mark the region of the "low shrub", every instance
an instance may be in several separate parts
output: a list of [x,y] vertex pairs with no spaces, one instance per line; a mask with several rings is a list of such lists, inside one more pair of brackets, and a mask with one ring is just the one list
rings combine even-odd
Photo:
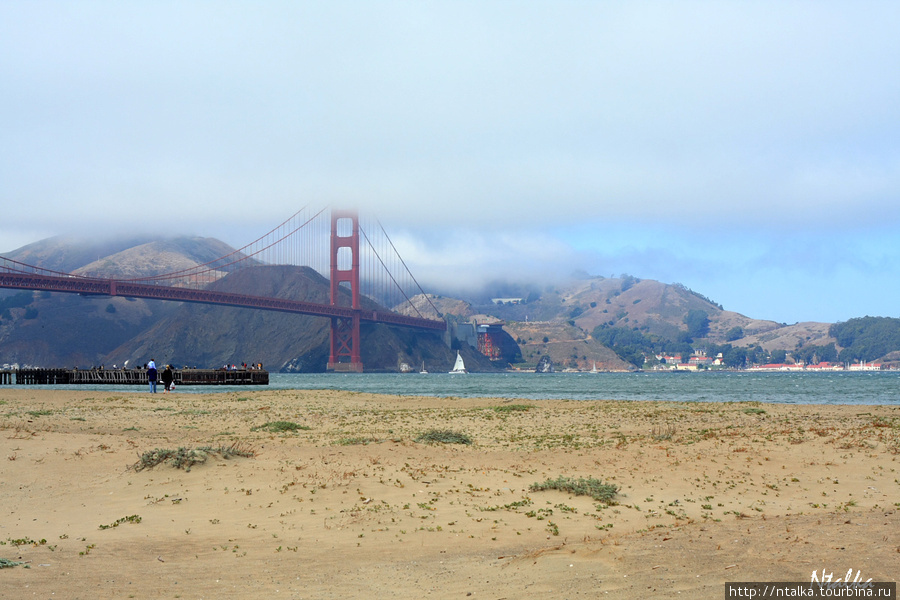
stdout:
[[542,483],[535,483],[530,486],[531,491],[557,490],[572,493],[576,495],[584,495],[589,496],[595,500],[609,504],[613,504],[615,496],[619,488],[611,484],[605,484],[593,477],[575,479],[561,476],[556,479],[548,479]]
[[251,431],[265,431],[274,433],[289,432],[300,430],[309,430],[312,428],[306,425],[302,425],[289,421],[275,421],[271,422],[268,422],[262,425],[252,428]]
[[445,430],[431,429],[418,436],[415,440],[416,442],[435,443],[449,443],[469,445],[473,443],[471,438],[466,434],[449,430]]
[[508,404],[494,407],[493,410],[500,413],[525,412],[529,410],[534,407],[532,405],[518,404]]
[[149,469],[164,463],[169,463],[174,467],[189,471],[193,465],[205,463],[210,456],[219,456],[225,459],[236,457],[255,457],[256,451],[238,442],[236,442],[230,446],[222,446],[215,448],[207,446],[194,449],[190,448],[180,447],[176,450],[159,448],[143,453],[137,462],[129,467],[135,471],[141,471],[145,469]]
[[378,443],[382,440],[372,437],[350,437],[346,438],[341,438],[336,444],[346,446],[359,445],[367,445],[371,443]]
[[13,567],[25,564],[24,562],[16,561],[4,558],[0,558],[0,569]]

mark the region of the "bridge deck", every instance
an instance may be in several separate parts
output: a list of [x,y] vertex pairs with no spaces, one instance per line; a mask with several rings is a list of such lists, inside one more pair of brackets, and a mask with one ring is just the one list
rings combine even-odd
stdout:
[[97,279],[74,276],[54,276],[32,273],[6,272],[0,271],[0,288],[25,289],[91,295],[117,296],[222,305],[311,315],[324,317],[349,319],[355,317],[364,321],[436,331],[445,331],[447,326],[444,320],[409,316],[385,311],[355,309],[341,306],[233,293],[155,285],[105,279]]

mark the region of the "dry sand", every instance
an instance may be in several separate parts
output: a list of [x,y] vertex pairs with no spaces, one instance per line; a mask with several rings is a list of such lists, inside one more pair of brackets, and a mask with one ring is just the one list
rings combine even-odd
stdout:
[[[0,570],[0,595],[4,598],[472,598],[723,597],[725,581],[809,581],[814,570],[842,576],[849,570],[876,581],[896,581],[900,564],[900,411],[899,407],[415,398],[328,391],[255,391],[194,395],[12,389],[0,389],[0,558],[25,563]],[[138,471],[139,457],[154,449],[234,446],[256,456],[225,458],[217,453],[186,471],[166,463]],[[530,491],[530,485],[559,477],[593,477],[620,487],[613,505],[563,491]],[[416,442],[417,436],[431,429],[448,429],[471,436],[471,445]],[[276,421],[290,421],[310,428],[274,434],[258,427]]]

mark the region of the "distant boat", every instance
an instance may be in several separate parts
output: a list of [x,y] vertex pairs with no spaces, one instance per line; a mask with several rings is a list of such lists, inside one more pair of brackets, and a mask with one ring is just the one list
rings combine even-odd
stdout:
[[594,373],[598,373],[598,371],[596,367],[596,363],[594,360],[592,370],[589,372]]
[[426,370],[424,361],[423,360],[423,364],[420,374],[428,374],[428,371]]
[[448,373],[453,374],[465,374],[467,373],[463,359],[458,350],[454,368]]

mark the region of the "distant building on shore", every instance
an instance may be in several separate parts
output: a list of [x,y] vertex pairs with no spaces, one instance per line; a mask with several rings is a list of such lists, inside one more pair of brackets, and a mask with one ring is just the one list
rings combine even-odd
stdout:
[[509,304],[514,305],[521,304],[524,300],[521,298],[492,298],[491,302],[496,305]]

